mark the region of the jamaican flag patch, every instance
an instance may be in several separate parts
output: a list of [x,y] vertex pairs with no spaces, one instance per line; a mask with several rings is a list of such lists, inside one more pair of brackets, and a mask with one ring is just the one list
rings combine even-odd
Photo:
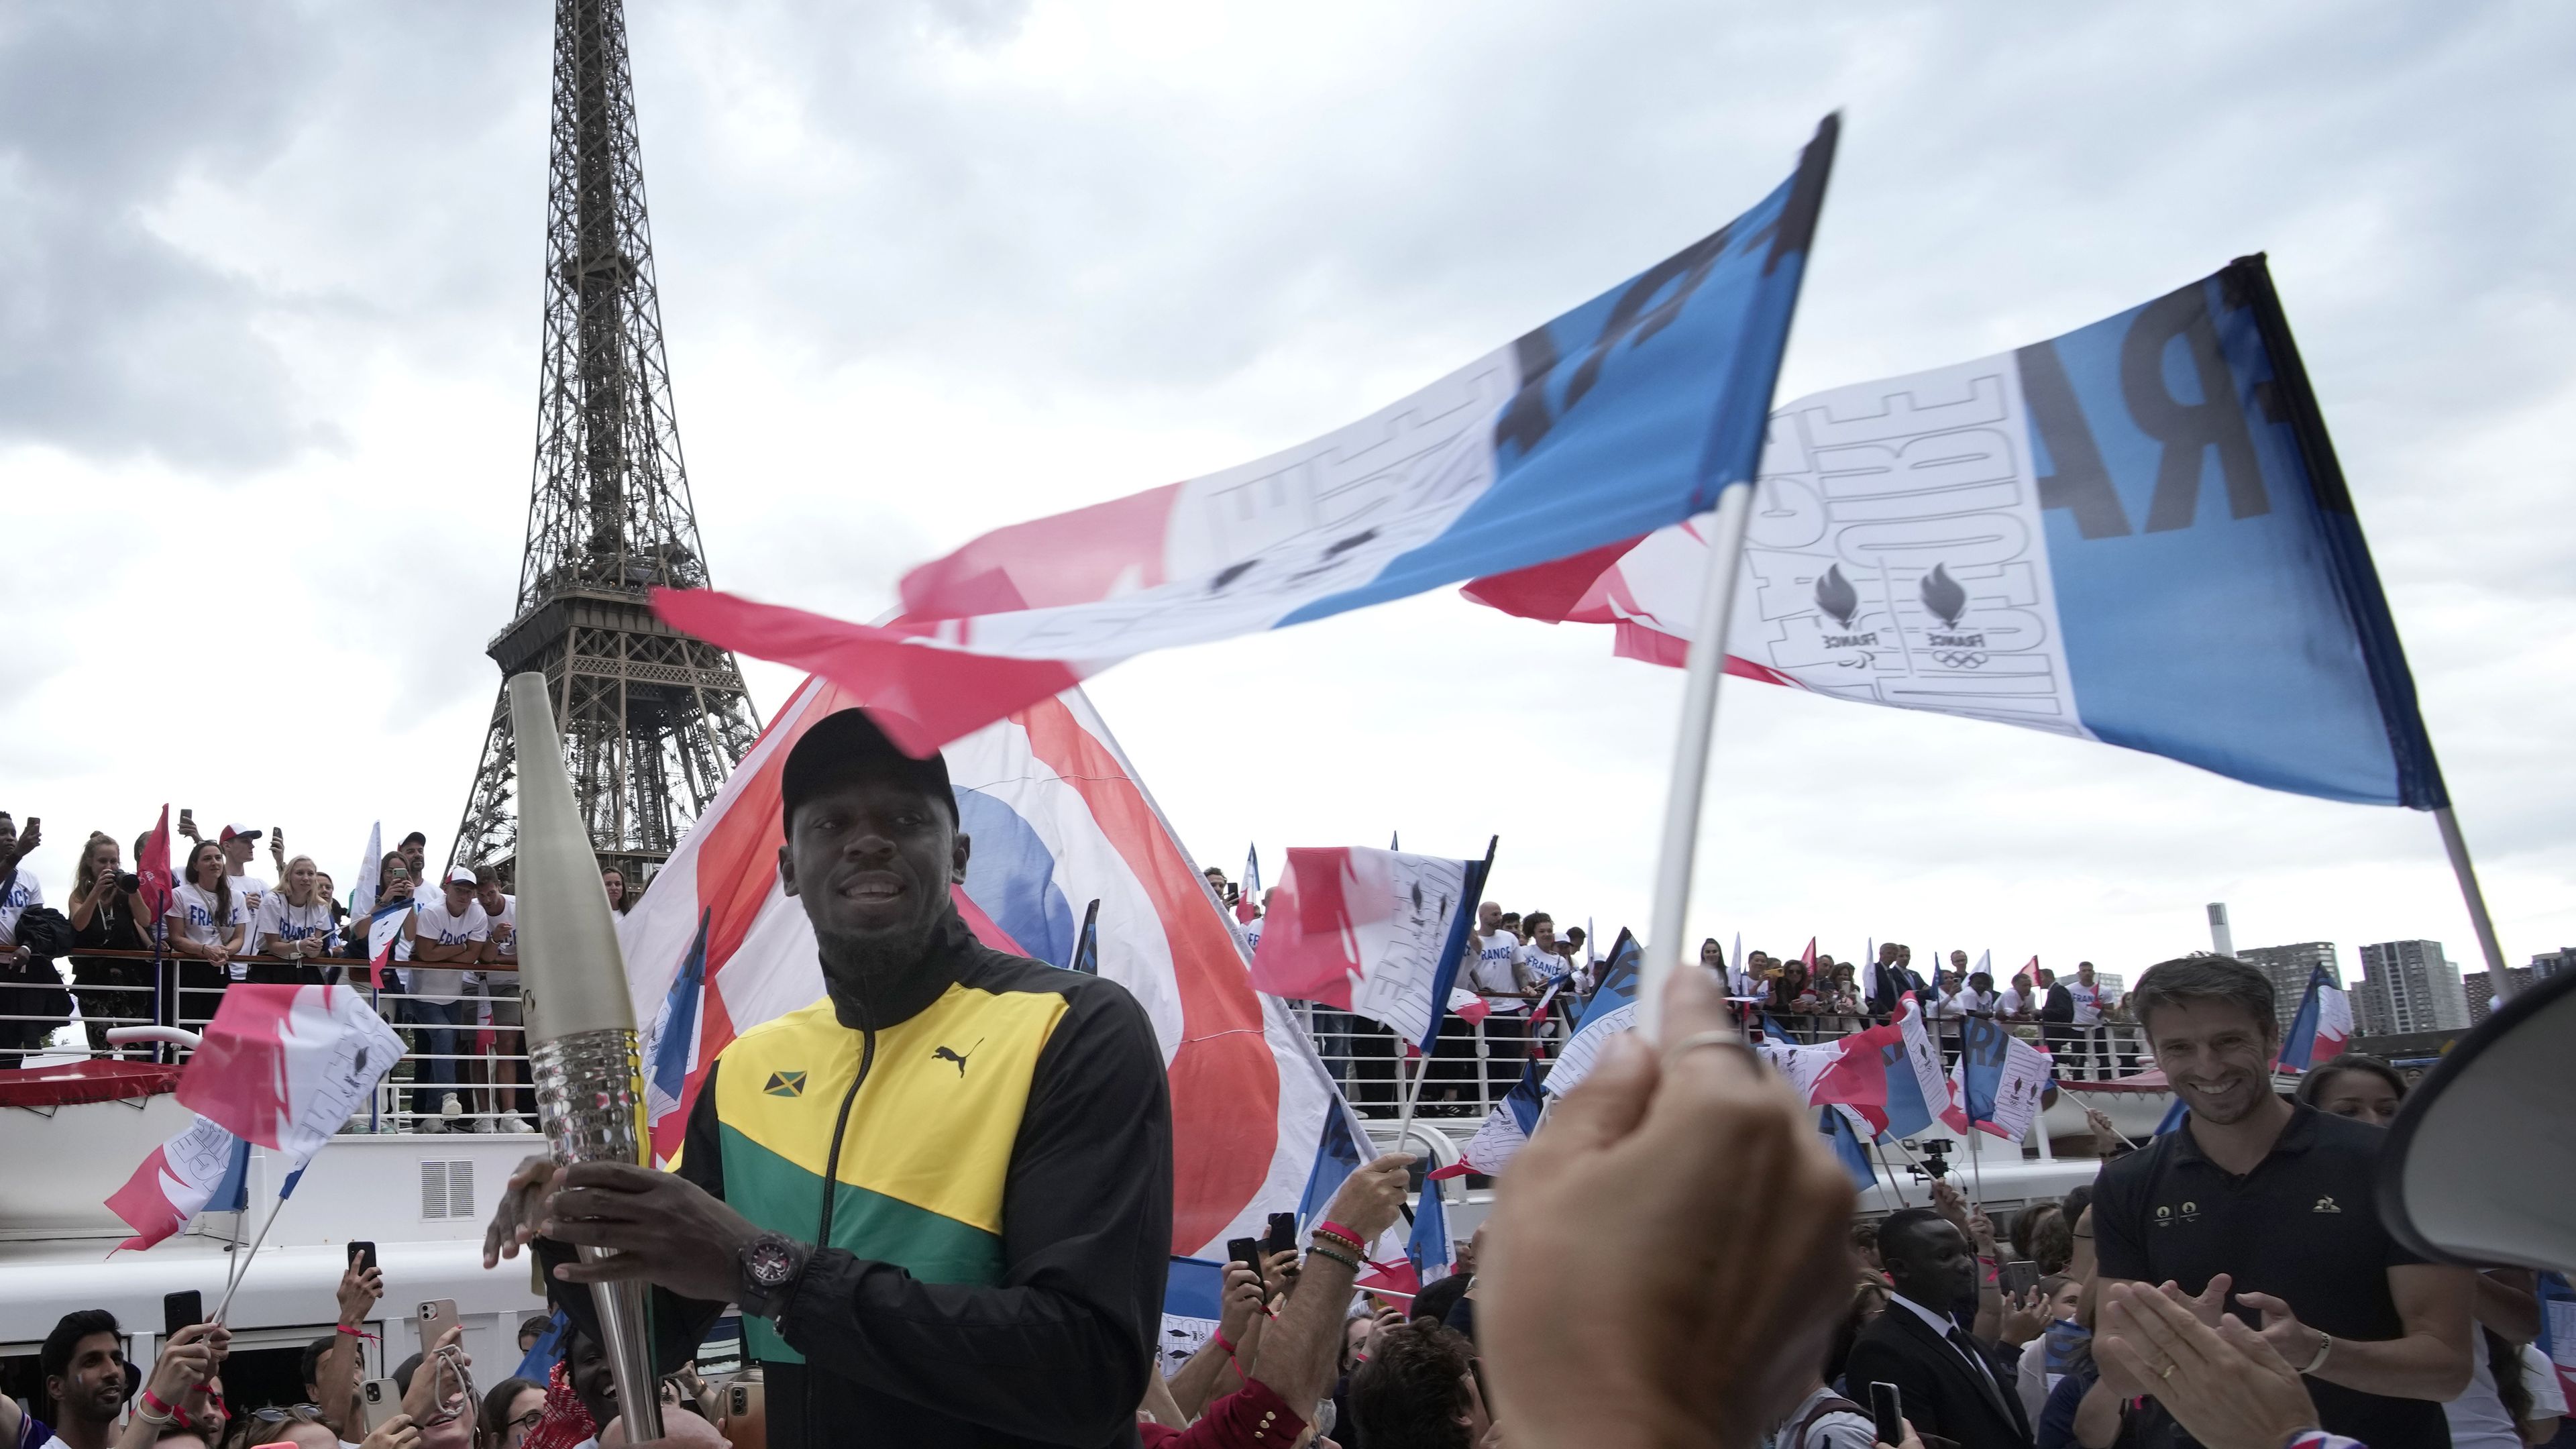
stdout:
[[801,1098],[804,1092],[808,1075],[806,1071],[772,1071],[763,1089],[766,1094],[784,1098]]

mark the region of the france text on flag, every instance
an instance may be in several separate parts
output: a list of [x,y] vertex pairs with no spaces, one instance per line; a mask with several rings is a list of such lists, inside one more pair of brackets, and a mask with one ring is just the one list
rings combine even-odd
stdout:
[[1955,1131],[1967,1132],[1972,1122],[1978,1129],[2017,1143],[2027,1135],[2049,1081],[2051,1063],[2046,1053],[2014,1036],[1992,1017],[1974,1016],[1963,1018],[1961,1052],[1947,1082],[1947,1103],[1941,1119]]
[[1428,1173],[1428,1179],[1439,1180],[1475,1173],[1489,1176],[1500,1175],[1536,1131],[1543,1106],[1539,1065],[1535,1058],[1526,1064],[1521,1078],[1489,1112],[1488,1117],[1461,1150],[1461,1161]]
[[2313,968],[2300,1005],[2284,1037],[2278,1065],[2287,1070],[2308,1071],[2340,1054],[2354,1031],[2348,995],[2337,985],[2321,964]]
[[[1174,1143],[1174,1253],[1220,1255],[1228,1237],[1260,1233],[1267,1212],[1288,1206],[1307,1180],[1327,1110],[1343,1110],[1335,1086],[1287,1007],[1254,991],[1232,928],[1100,716],[1078,690],[1037,703],[945,749],[961,825],[975,845],[959,898],[961,914],[988,944],[1068,968],[1080,957],[1087,902],[1099,901],[1094,936],[1097,973],[1132,992],[1154,1025],[1171,1087]],[[880,703],[867,692],[809,678],[782,707],[619,928],[637,1019],[648,1021],[692,952],[703,914],[708,922],[699,1033],[678,1112],[665,1119],[654,1150],[669,1158],[711,1061],[742,1032],[824,997],[813,934],[803,909],[779,884],[781,774],[786,754],[813,724],[839,709]]]
[[1427,1054],[1452,992],[1471,914],[1480,898],[1487,867],[1483,861],[1396,853],[1364,847],[1291,847],[1251,968],[1253,986],[1274,997],[1308,1000],[1358,1013],[1384,1024]]
[[868,627],[707,591],[656,591],[654,606],[673,625],[717,644],[849,683],[885,684],[886,732],[920,754],[1141,652],[1277,629],[1641,536],[1711,508],[1723,489],[1752,479],[1777,371],[1834,149],[1837,121],[1827,118],[1790,179],[1733,222],[1625,282],[1377,413],[1297,447],[1226,471],[989,533],[904,577],[902,617],[888,627]]
[[[2257,785],[2331,799],[2432,809],[2447,803],[2407,666],[2356,512],[2262,258],[2256,255],[2161,298],[2053,340],[1947,368],[1810,395],[1774,413],[1727,646],[1730,673],[1852,700],[1994,720],[2154,753]],[[1469,597],[1531,618],[1613,624],[1619,655],[1681,666],[1708,562],[1700,521],[1663,528],[1595,567],[1575,560],[1469,586]]]
[[146,1249],[184,1229],[197,1214],[210,1208],[238,1210],[245,1205],[248,1143],[209,1118],[197,1116],[190,1126],[153,1151],[105,1205],[136,1233],[118,1244],[119,1249]]
[[244,1139],[281,1152],[298,1172],[365,1102],[376,1083],[403,1054],[403,1042],[354,989],[342,986],[235,983],[229,987],[178,1082],[176,1100]]
[[1641,952],[1630,931],[1624,927],[1613,945],[1598,986],[1586,1004],[1574,1032],[1541,1083],[1543,1092],[1559,1097],[1575,1088],[1591,1071],[1612,1038],[1634,1027]]

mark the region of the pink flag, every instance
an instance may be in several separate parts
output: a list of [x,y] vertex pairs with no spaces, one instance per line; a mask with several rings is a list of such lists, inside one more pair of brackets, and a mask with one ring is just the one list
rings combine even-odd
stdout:
[[403,1053],[402,1041],[353,988],[333,986],[233,983],[178,1081],[177,1100],[239,1137],[286,1154],[298,1171],[360,1107],[377,1082]]
[[240,1149],[240,1139],[217,1123],[199,1115],[189,1127],[152,1152],[129,1179],[105,1204],[136,1232],[118,1245],[119,1250],[148,1248],[183,1229],[203,1209],[225,1177]]

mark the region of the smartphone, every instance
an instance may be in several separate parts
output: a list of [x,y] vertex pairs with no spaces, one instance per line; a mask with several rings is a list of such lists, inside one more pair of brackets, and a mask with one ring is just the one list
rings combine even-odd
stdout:
[[1262,1268],[1262,1243],[1258,1238],[1244,1237],[1229,1240],[1227,1247],[1230,1260],[1242,1264],[1259,1275]]
[[432,1300],[420,1304],[415,1313],[422,1351],[425,1355],[438,1341],[439,1337],[458,1324],[459,1316],[455,1300]]
[[1870,1386],[1874,1432],[1880,1444],[1898,1445],[1903,1443],[1905,1434],[1900,1390],[1896,1384],[1875,1380]]
[[402,1391],[394,1379],[387,1378],[366,1381],[360,1388],[361,1408],[365,1427],[371,1433],[402,1412]]
[[1297,1215],[1291,1211],[1268,1214],[1268,1231],[1264,1245],[1265,1253],[1293,1252],[1297,1243]]
[[2004,1265],[2000,1285],[2004,1293],[2017,1300],[2027,1294],[2038,1282],[2041,1275],[2035,1262],[2026,1260],[2012,1260]]
[[375,1242],[362,1240],[353,1240],[347,1244],[348,1261],[362,1270],[377,1266],[377,1251]]
[[202,1294],[197,1289],[164,1294],[164,1336],[174,1335],[179,1329],[205,1322]]

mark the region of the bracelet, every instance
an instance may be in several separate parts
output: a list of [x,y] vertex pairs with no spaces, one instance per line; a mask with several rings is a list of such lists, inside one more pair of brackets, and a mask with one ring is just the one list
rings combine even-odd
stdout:
[[1362,1248],[1366,1241],[1354,1230],[1334,1220],[1324,1220],[1314,1226],[1313,1232],[1346,1241],[1356,1251]]
[[2298,1371],[2303,1376],[2316,1373],[2326,1362],[2334,1342],[2332,1335],[2320,1329],[2320,1342],[2314,1357]]
[[1321,1245],[1309,1245],[1309,1256],[1319,1256],[1341,1264],[1351,1270],[1355,1275],[1361,1271],[1361,1264],[1358,1259]]

